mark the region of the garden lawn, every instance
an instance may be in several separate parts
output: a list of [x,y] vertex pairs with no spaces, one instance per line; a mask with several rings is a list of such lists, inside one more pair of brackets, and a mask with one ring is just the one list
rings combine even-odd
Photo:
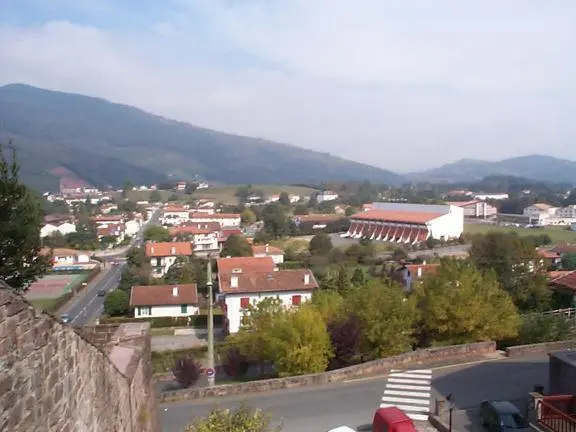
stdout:
[[512,232],[516,233],[520,236],[536,236],[545,234],[549,235],[553,243],[569,242],[568,243],[576,242],[576,232],[560,228],[553,227],[547,228],[530,228],[512,227],[496,226],[485,224],[465,224],[464,230],[465,234],[485,234],[489,232],[502,232],[507,233]]

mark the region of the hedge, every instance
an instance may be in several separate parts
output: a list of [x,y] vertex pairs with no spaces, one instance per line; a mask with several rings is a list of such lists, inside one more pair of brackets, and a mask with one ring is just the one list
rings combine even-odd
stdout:
[[[208,321],[207,315],[203,314],[199,315],[190,316],[191,319],[189,323],[188,317],[168,317],[146,318],[120,317],[104,317],[100,319],[100,324],[115,324],[133,322],[150,322],[152,328],[179,327],[207,327]],[[224,316],[215,314],[213,322],[215,326],[224,326]]]

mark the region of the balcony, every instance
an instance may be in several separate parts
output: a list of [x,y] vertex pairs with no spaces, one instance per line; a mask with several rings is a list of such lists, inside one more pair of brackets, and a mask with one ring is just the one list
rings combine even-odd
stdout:
[[549,430],[556,432],[576,432],[576,396],[570,395],[552,395],[550,396],[545,396],[539,401],[537,406],[538,424],[545,427]]

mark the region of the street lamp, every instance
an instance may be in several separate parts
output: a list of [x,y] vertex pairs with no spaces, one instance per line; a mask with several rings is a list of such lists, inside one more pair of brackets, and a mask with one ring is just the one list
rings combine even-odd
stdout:
[[208,303],[208,318],[207,322],[208,332],[208,341],[207,364],[207,369],[208,386],[214,386],[215,384],[214,351],[213,312],[213,286],[211,262],[211,256],[208,254],[207,273]]

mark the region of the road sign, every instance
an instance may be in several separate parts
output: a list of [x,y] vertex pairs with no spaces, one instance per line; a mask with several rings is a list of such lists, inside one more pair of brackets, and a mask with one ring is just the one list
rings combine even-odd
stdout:
[[209,377],[213,377],[215,374],[215,370],[212,368],[206,368],[205,371],[206,376]]

